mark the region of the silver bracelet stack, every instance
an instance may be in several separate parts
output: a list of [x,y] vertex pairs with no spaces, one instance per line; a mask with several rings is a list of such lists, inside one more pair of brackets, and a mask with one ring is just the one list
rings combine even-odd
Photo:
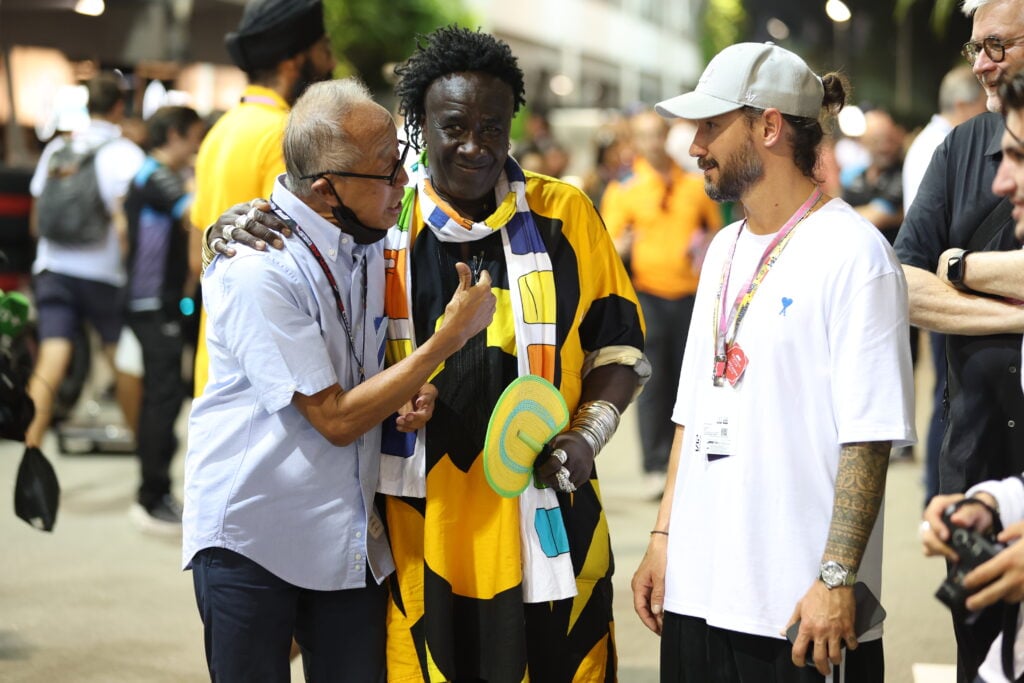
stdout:
[[595,457],[608,442],[618,427],[621,416],[619,411],[613,403],[603,400],[593,400],[580,405],[572,419],[571,430],[577,432],[591,447]]

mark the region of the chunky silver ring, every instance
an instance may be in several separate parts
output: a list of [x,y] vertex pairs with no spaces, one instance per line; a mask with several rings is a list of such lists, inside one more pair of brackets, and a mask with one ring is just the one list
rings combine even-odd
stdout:
[[238,230],[244,230],[248,222],[248,216],[244,215],[237,217],[232,225],[228,228],[226,236],[227,241],[231,241],[235,239],[233,234]]
[[551,455],[562,465],[566,464],[567,458],[567,453],[562,448],[556,448],[552,450]]
[[246,214],[246,218],[249,220],[256,220],[256,214],[258,213],[258,209],[252,206]]
[[568,471],[565,467],[561,467],[555,474],[560,490],[570,493],[576,491],[576,488],[570,480]]
[[219,253],[218,249],[227,243],[223,237],[216,237],[212,239],[210,247],[215,253]]

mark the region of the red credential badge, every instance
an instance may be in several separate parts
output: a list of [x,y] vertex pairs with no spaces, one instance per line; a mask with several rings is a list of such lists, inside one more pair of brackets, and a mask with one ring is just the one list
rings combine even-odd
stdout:
[[726,378],[731,385],[735,386],[743,374],[748,364],[748,359],[739,345],[734,343],[728,350],[727,355]]

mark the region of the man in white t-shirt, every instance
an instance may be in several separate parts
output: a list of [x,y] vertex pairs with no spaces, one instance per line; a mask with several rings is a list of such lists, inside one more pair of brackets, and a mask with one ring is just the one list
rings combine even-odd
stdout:
[[[999,683],[1019,680],[1024,674],[1024,617],[1018,605],[1024,597],[1024,544],[1019,541],[1024,534],[1024,474],[1000,480],[984,481],[971,487],[966,493],[967,498],[979,501],[984,505],[963,504],[950,520],[955,524],[981,531],[991,530],[997,521],[1003,528],[997,539],[1010,546],[964,577],[964,586],[975,594],[967,599],[966,607],[974,612],[1003,601],[1017,613],[1016,632],[1000,634],[991,645],[978,671],[978,680],[984,683]],[[1016,240],[1024,242],[1024,73],[1018,72],[1000,84],[998,92],[1005,120],[1005,129],[1001,142],[1002,157],[992,188],[994,194],[1008,198],[1012,203]],[[1024,301],[1024,250],[970,253],[969,269],[966,252],[963,257],[962,284],[970,290],[1005,299]],[[940,516],[946,507],[965,498],[963,494],[937,495],[925,510],[921,536],[927,555],[941,555],[955,561],[957,557],[947,545],[949,533]],[[943,254],[936,275],[948,283],[947,254]],[[1004,661],[1003,640],[1014,636],[1011,661]]]
[[[741,43],[725,49],[710,62],[694,91],[658,104],[660,114],[693,120],[699,127],[691,149],[704,173],[706,192],[717,201],[742,201],[747,219],[720,230],[707,253],[688,337],[673,420],[677,425],[666,490],[644,559],[633,580],[634,605],[644,624],[662,636],[662,681],[819,681],[836,667],[850,681],[882,681],[881,626],[856,636],[853,582],[862,581],[879,596],[881,575],[881,507],[890,448],[914,442],[907,290],[899,263],[881,233],[843,201],[823,196],[814,175],[822,109],[835,113],[846,101],[843,80],[834,73],[819,79],[797,55],[772,44]],[[781,634],[799,619],[799,630],[792,648]],[[812,645],[814,667],[804,667]]]
[[131,181],[145,159],[143,151],[122,135],[118,124],[124,116],[125,100],[118,76],[104,72],[87,83],[90,124],[85,130],[72,134],[69,140],[55,139],[44,149],[29,188],[42,209],[47,197],[41,197],[51,170],[50,158],[67,144],[77,151],[95,149],[95,172],[99,195],[111,218],[106,234],[96,240],[85,243],[62,242],[40,235],[32,269],[40,342],[38,356],[28,390],[36,409],[36,414],[26,433],[26,445],[39,447],[50,423],[56,390],[64,378],[72,356],[72,341],[82,321],[88,321],[100,336],[106,356],[113,367],[114,352],[122,329],[123,309],[122,289],[127,279],[122,259],[121,234],[113,217],[121,212],[121,203]]

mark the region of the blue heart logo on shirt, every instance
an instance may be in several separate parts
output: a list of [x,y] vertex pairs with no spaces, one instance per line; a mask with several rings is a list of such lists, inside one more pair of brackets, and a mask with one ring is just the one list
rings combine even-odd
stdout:
[[786,297],[782,297],[781,301],[782,303],[782,308],[779,314],[783,316],[786,316],[786,311],[791,304],[793,303],[793,299]]

